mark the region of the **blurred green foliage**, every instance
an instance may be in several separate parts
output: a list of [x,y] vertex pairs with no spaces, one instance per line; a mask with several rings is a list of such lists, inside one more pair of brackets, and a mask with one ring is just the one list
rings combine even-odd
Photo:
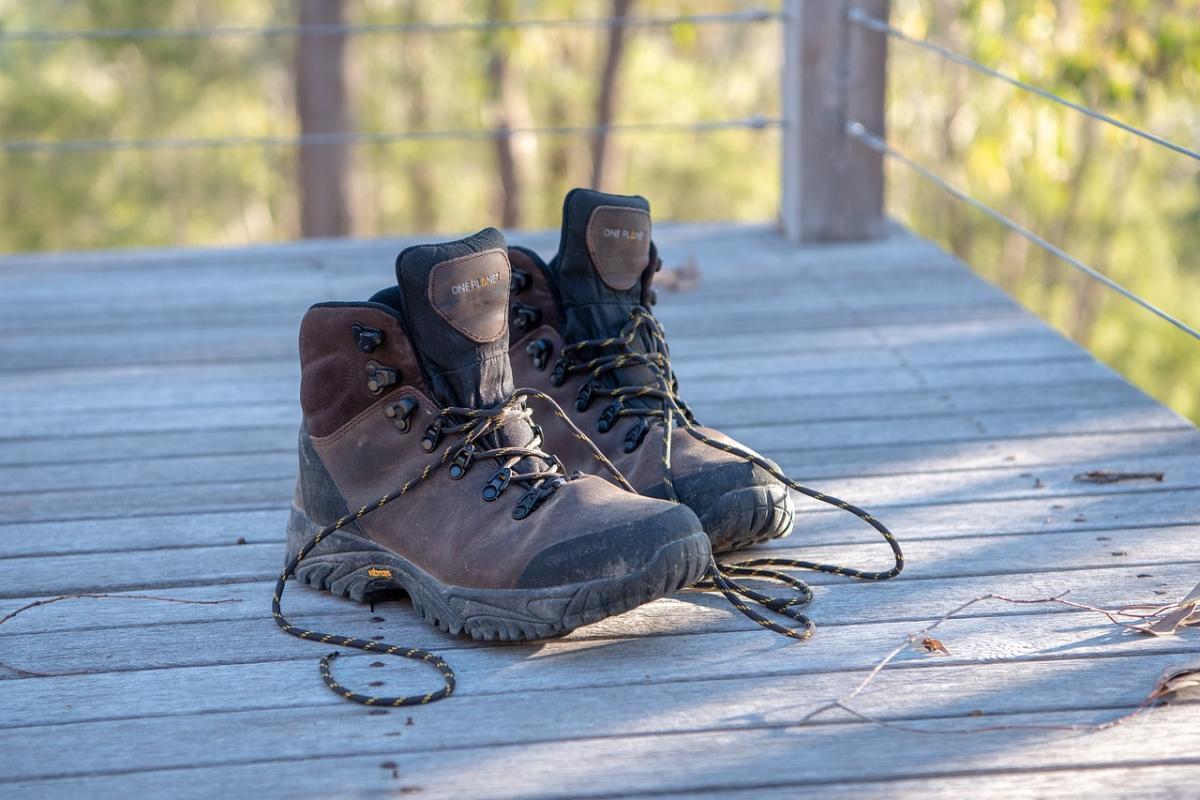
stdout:
[[[888,138],[920,162],[1168,310],[1200,323],[1200,172],[1198,163],[899,42],[890,44]],[[103,139],[291,135],[298,133],[292,93],[293,37],[250,37],[0,44],[0,139]],[[298,236],[294,146],[0,154],[0,251],[275,241]],[[893,23],[1041,86],[1193,147],[1200,141],[1200,0],[893,0]],[[487,53],[503,50],[512,74],[505,115],[513,126],[591,125],[608,32],[597,29],[525,28],[495,32],[360,35],[347,42],[354,128],[364,131],[475,129],[496,124],[495,94],[488,82]],[[1200,419],[1200,345],[899,167],[889,164],[888,210],[915,230],[941,243],[1142,387],[1193,419]],[[780,23],[630,29],[620,76],[616,122],[683,121],[779,115]],[[779,204],[777,130],[713,133],[614,133],[609,189],[649,194],[659,219],[767,221]],[[488,141],[427,140],[355,146],[351,182],[356,235],[459,232],[496,219],[495,151]],[[0,0],[0,27],[12,29],[248,27],[295,22],[290,0]],[[522,135],[514,139],[521,166],[520,221],[527,228],[555,227],[564,190],[589,180],[591,157],[586,137]],[[480,19],[490,13],[487,0],[350,0],[348,22],[379,23]],[[612,12],[608,0],[509,0],[504,10],[516,18],[602,17]],[[721,12],[746,8],[734,0],[635,0],[635,15]]]
[[[1200,328],[1200,163],[998,81],[952,64],[898,41],[889,52],[888,138],[900,149],[977,198],[998,209],[1160,307]],[[1200,146],[1200,0],[893,0],[892,23],[909,33],[931,39],[1004,72],[1192,148]],[[1148,392],[1194,420],[1200,420],[1200,343],[942,192],[899,164],[888,165],[888,210],[913,229],[943,245]]]
[[[297,134],[292,82],[295,37],[222,37],[0,44],[0,140],[176,138]],[[293,240],[299,234],[294,146],[0,154],[0,251]],[[486,32],[372,33],[348,37],[347,50],[354,129],[379,132],[478,129],[494,125],[487,71],[488,48],[502,46],[510,62],[509,114],[513,126],[593,125],[598,80],[607,46],[606,28],[527,28]],[[779,26],[772,22],[740,25],[684,25],[630,29],[614,122],[682,122],[778,115]],[[611,190],[648,193],[662,219],[763,220],[774,215],[778,196],[778,130],[768,129],[699,133],[613,133]],[[458,232],[496,221],[495,148],[486,140],[419,140],[354,146],[352,188],[355,235]],[[0,29],[41,29],[247,27],[296,24],[296,10],[289,0],[37,0],[0,0]],[[565,190],[589,181],[592,160],[586,135],[515,135],[521,165],[521,226],[555,227]],[[348,0],[347,23],[386,23],[485,19],[490,11],[486,0]],[[511,0],[506,11],[514,18],[606,17],[613,12],[608,0]],[[649,16],[732,11],[744,7],[733,0],[636,0],[632,13]]]

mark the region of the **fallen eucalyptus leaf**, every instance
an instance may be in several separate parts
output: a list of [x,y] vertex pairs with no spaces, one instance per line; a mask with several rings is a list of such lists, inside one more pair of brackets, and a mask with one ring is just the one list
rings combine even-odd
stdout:
[[1196,661],[1185,664],[1167,668],[1151,693],[1149,699],[1154,700],[1192,688],[1200,688],[1200,661]]
[[1158,636],[1173,635],[1193,613],[1193,605],[1189,604],[1186,606],[1178,607],[1158,617],[1147,624],[1140,624],[1132,626],[1138,630]]

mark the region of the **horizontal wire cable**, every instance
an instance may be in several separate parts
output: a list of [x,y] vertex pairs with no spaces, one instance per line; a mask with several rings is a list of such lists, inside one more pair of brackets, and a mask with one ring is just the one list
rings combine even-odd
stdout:
[[1112,279],[1017,222],[999,211],[967,194],[930,170],[893,147],[878,135],[870,131],[860,122],[852,120],[846,123],[846,134],[876,153],[895,159],[957,199],[988,216],[1029,241],[1043,248],[1061,260],[1159,317],[1195,339],[1200,340],[1200,332],[1172,315],[1140,297]]
[[274,25],[266,26],[174,28],[72,29],[56,30],[50,29],[0,30],[0,42],[49,43],[76,40],[130,40],[163,39],[314,37],[319,36],[412,33],[446,33],[528,28],[602,28],[665,27],[683,24],[697,25],[758,23],[782,19],[784,14],[766,9],[748,9],[736,12],[686,15],[580,18],[517,19],[513,20],[493,19],[457,22],[422,22],[379,24]]
[[1200,161],[1200,152],[1191,149],[1060,96],[1047,90],[1028,83],[967,57],[936,43],[909,35],[880,19],[876,18],[857,8],[852,8],[847,13],[848,20],[876,32],[881,33],[936,54],[948,60],[1073,110],[1093,119],[1109,124],[1136,136],[1164,147],[1184,156]]
[[402,141],[443,140],[491,140],[526,134],[557,136],[592,134],[603,132],[628,133],[702,133],[733,129],[763,129],[781,126],[783,120],[762,116],[752,116],[741,118],[687,122],[615,123],[602,125],[546,126],[382,132],[344,132],[275,136],[239,136],[196,138],[32,140],[0,142],[0,152],[14,153],[63,152],[69,153],[126,150],[167,150],[254,147],[313,146],[344,144],[376,144]]

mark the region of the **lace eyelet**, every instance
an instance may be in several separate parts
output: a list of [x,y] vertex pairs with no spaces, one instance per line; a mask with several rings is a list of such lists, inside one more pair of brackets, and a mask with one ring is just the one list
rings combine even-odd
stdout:
[[426,452],[432,452],[437,446],[441,440],[442,434],[440,420],[435,420],[426,430],[420,443],[421,448]]
[[418,407],[417,401],[412,398],[403,398],[400,401],[389,406],[384,409],[385,416],[393,420],[393,423],[399,432],[406,433],[411,429],[411,416]]
[[382,344],[383,340],[383,332],[377,329],[371,328],[355,322],[352,326],[352,331],[356,338],[356,344],[359,350],[364,353],[370,353]]
[[594,390],[592,382],[589,379],[582,387],[575,401],[575,409],[579,412],[585,412],[590,406],[593,399]]
[[620,401],[614,401],[605,408],[597,422],[597,430],[601,433],[607,433],[615,423],[618,418],[618,414],[622,407]]
[[566,354],[561,354],[554,367],[550,378],[550,382],[553,386],[558,387],[562,386],[566,379],[569,364],[569,360]]
[[639,418],[635,425],[629,429],[625,436],[623,448],[625,453],[632,453],[641,445],[650,427],[645,418]]
[[531,357],[534,368],[538,371],[544,371],[548,363],[549,357],[552,351],[552,345],[550,341],[546,339],[538,339],[528,344],[525,349],[527,354]]
[[482,492],[482,496],[485,501],[490,502],[495,501],[503,492],[508,486],[511,480],[512,472],[510,468],[504,467],[496,472],[489,480]]
[[562,478],[556,478],[546,482],[541,486],[531,488],[522,495],[512,513],[513,519],[518,520],[526,518],[535,510],[566,481]]
[[380,394],[387,388],[397,383],[401,377],[399,370],[381,364],[373,360],[368,362],[365,368],[368,391],[376,395]]
[[475,448],[473,444],[467,444],[458,450],[449,469],[449,477],[453,480],[459,480],[464,477],[471,466],[474,458]]
[[532,286],[532,276],[527,272],[515,268],[511,270],[510,281],[510,294],[515,295],[520,294]]
[[511,305],[511,312],[510,323],[512,327],[520,333],[526,333],[531,330],[539,324],[541,319],[541,311],[536,307],[517,302]]

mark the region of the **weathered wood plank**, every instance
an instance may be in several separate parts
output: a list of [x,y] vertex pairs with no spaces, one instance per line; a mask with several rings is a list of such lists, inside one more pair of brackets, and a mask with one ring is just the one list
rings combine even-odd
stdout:
[[[182,473],[177,479],[154,484],[85,488],[53,482],[40,489],[0,495],[0,517],[9,522],[117,517],[153,514],[169,509],[190,512],[262,508],[287,502],[293,485],[290,468],[274,476],[195,482]],[[770,444],[781,439],[810,442],[816,446],[835,447],[842,441],[846,448],[926,442],[984,440],[995,444],[997,440],[984,421],[949,418],[914,425],[912,420],[882,426],[869,423],[834,423],[808,431],[801,426],[725,429],[745,444],[785,462],[797,476],[811,474],[822,462],[805,456],[803,450],[770,451]],[[159,454],[189,456],[210,446],[218,453],[238,452],[239,448],[276,452],[291,436],[291,427],[161,434],[153,443]],[[60,464],[64,458],[86,456],[70,448],[76,439],[55,439],[15,445],[6,458],[23,458],[34,465],[41,459]],[[1109,429],[1093,413],[1068,411],[1069,423],[1048,414],[1040,421],[1067,431],[1099,434],[1136,426],[1126,413]],[[136,461],[145,436],[114,437],[94,444],[108,455]],[[1137,419],[1143,430],[1172,430],[1180,427],[1175,417],[1153,409],[1158,419]],[[849,497],[851,501],[886,507],[889,498]],[[1125,486],[1116,490],[1163,492],[1167,486]],[[1008,431],[1010,438],[1047,432],[1042,428]],[[917,486],[909,493],[915,503],[923,493],[931,499],[936,495]],[[893,472],[902,471],[894,456],[890,462]],[[1033,490],[1035,478],[1028,482]]]
[[[831,309],[834,304],[816,293],[791,297],[768,292],[758,296],[765,306],[749,318],[741,304],[727,302],[695,307],[680,303],[662,314],[673,335],[699,332],[708,321],[732,331],[804,331],[821,328],[855,326],[866,324],[922,324],[931,320],[958,321],[971,319],[1028,317],[1011,299],[981,284],[966,284],[957,290],[913,292],[907,298],[900,288],[863,295],[850,307]],[[268,305],[250,296],[214,305],[207,297],[185,297],[166,305],[99,305],[86,312],[61,307],[37,310],[9,309],[0,332],[22,331],[38,325],[65,326],[79,330],[102,331],[139,326],[154,329],[186,331],[192,328],[242,322],[249,316],[276,331],[295,325],[311,303],[332,299],[364,299],[329,290],[290,300],[281,298]],[[381,281],[376,288],[384,288],[388,283]]]
[[[159,386],[196,391],[235,383],[245,388],[256,386],[272,390],[235,396],[245,402],[264,396],[288,400],[297,394],[299,366],[290,360],[230,362],[203,365],[179,364],[84,368],[62,372],[52,369],[7,374],[0,379],[0,391],[8,410],[20,410],[29,405],[31,389],[98,392]],[[900,356],[871,368],[871,377],[882,390],[926,387],[897,381],[894,375],[919,376],[932,385],[972,387],[971,378],[981,370],[1007,370],[1005,384],[1060,383],[1073,379],[1098,380],[1113,375],[1084,354],[1072,349],[1030,362],[1024,358],[989,360],[986,355],[964,362],[919,364]],[[805,394],[824,394],[866,389],[865,377],[859,375],[866,367],[832,358],[810,370],[799,372],[807,379],[821,380],[820,388],[809,389]],[[717,399],[719,386],[698,358],[676,366],[683,380],[692,380],[687,392],[702,399]],[[766,367],[792,368],[787,356],[769,356],[759,360],[732,359],[725,374],[741,377],[757,377]],[[780,376],[770,375],[761,392],[765,396],[776,396],[791,390],[787,369]],[[181,404],[203,402],[206,398],[178,394]],[[1047,371],[1065,364],[1070,371],[1062,375]],[[1022,378],[1018,370],[1025,365],[1033,374]]]
[[[819,787],[821,798],[878,798],[919,797],[928,800],[960,800],[965,797],[1001,797],[1013,800],[1072,800],[1079,797],[1135,798],[1139,800],[1175,800],[1191,795],[1200,779],[1200,766],[1187,763],[1157,764],[1150,763],[1138,766],[1091,766],[1028,768],[1006,772],[976,773],[858,783],[823,783]],[[722,798],[766,800],[790,799],[810,790],[812,784],[760,784],[746,787],[721,787]],[[685,797],[695,793],[684,790],[629,795],[626,800]]]
[[[1034,412],[1026,416],[1037,417],[1041,412],[1119,407],[1135,412],[1169,413],[1134,389],[1104,377],[1075,383],[1037,382],[1015,384],[999,393],[996,389],[948,385],[940,387],[890,390],[886,395],[855,389],[839,392],[788,395],[775,385],[749,403],[734,397],[711,398],[708,391],[689,392],[691,404],[708,424],[719,426],[789,422],[887,421],[898,418],[944,414],[967,415],[976,412]],[[2,438],[21,440],[49,439],[87,435],[197,430],[298,422],[300,412],[294,396],[283,396],[284,389],[297,396],[298,381],[277,382],[278,393],[260,382],[245,380],[238,383],[246,392],[233,391],[234,387],[203,384],[187,387],[155,384],[139,395],[132,386],[115,391],[95,390],[89,395],[116,404],[116,408],[82,408],[82,398],[55,402],[26,414],[15,409],[13,401],[3,416],[15,424]]]
[[[1200,583],[1200,567],[1195,567],[1197,557],[1184,549],[1196,537],[1196,524],[1156,529],[1072,530],[1042,534],[1032,541],[1028,535],[964,535],[947,539],[915,539],[905,542],[908,564],[901,580],[888,586],[922,583],[915,591],[932,591],[935,582],[967,577],[1022,576],[1031,583],[1036,575],[1055,585],[1082,578],[1072,573],[1096,570],[1136,570],[1130,590],[1145,593],[1173,590],[1165,582],[1163,567],[1186,565]],[[4,607],[15,607],[32,597],[88,591],[169,590],[275,580],[283,560],[282,540],[233,545],[142,552],[118,552],[0,560]],[[825,560],[854,565],[886,566],[886,548],[875,542],[858,545],[801,545],[794,538],[748,553]],[[846,583],[856,595],[860,584],[817,573],[802,576],[812,584],[833,588]],[[901,589],[872,589],[880,604]],[[889,613],[903,616],[914,601],[909,597]],[[869,619],[886,618],[881,607],[873,607],[865,612]],[[1177,594],[1187,590],[1187,579],[1181,579]],[[161,613],[185,613],[178,609],[164,607]],[[24,630],[23,625],[10,624],[8,631]],[[274,528],[264,535],[281,536]],[[264,604],[269,583],[263,583]],[[635,613],[638,624],[649,624]],[[837,616],[855,614],[846,609]]]
[[[824,481],[845,476],[877,476],[921,474],[1016,467],[1039,467],[1076,463],[1091,468],[1114,467],[1130,458],[1156,469],[1154,459],[1174,459],[1194,452],[1200,444],[1200,435],[1192,427],[1160,432],[1107,432],[1102,435],[1073,435],[1032,437],[995,441],[991,440],[910,444],[904,447],[905,458],[898,458],[895,446],[880,446],[784,449],[770,451],[787,470],[803,479]],[[168,470],[177,461],[183,468],[205,458],[246,460],[253,464],[257,458],[276,459],[280,469],[276,477],[290,475],[294,450],[289,443],[255,453],[217,454],[210,456],[168,456],[107,459],[91,459],[87,462],[109,470],[124,462],[147,463],[162,462]],[[29,467],[11,467],[15,472]]]
[[[150,282],[140,273],[98,276],[73,282],[72,287],[95,301],[80,310],[80,324],[111,320],[114,314],[125,315],[150,305],[169,295],[185,320],[194,311],[210,311],[225,306],[269,311],[269,316],[242,321],[244,326],[276,318],[282,309],[326,299],[363,299],[395,281],[392,256],[334,275],[324,270],[308,270],[301,264],[285,272],[250,268],[236,274],[207,270],[162,276]],[[694,262],[700,278],[685,292],[663,295],[663,308],[670,308],[672,313],[697,314],[697,309],[730,304],[730,300],[767,302],[769,307],[787,307],[777,293],[758,292],[746,279],[772,284],[802,282],[808,290],[793,297],[793,308],[815,307],[824,294],[853,290],[854,301],[869,305],[898,306],[920,298],[921,294],[969,303],[971,298],[1010,301],[1002,292],[957,267],[953,261],[944,257],[931,266],[914,257],[900,269],[874,269],[868,273],[842,275],[830,264],[808,270],[798,269],[784,258],[733,269],[714,263]],[[44,281],[5,281],[10,291],[0,303],[0,310],[18,315],[4,323],[19,332],[12,322],[31,317],[34,310],[54,316],[63,312],[62,292]]]
[[[168,648],[181,637],[221,638],[222,624],[239,624],[226,630],[237,633],[257,626],[265,633],[272,628],[267,603],[272,584],[260,582],[173,589],[156,594],[191,601],[223,601],[215,606],[130,599],[81,599],[29,610],[6,623],[0,637],[12,666],[53,673],[99,674],[114,667],[108,661],[34,661],[54,650],[57,643],[83,637],[98,643],[106,636],[133,636],[134,628],[146,628],[136,635],[154,651]],[[1037,575],[1007,575],[897,582],[885,590],[863,590],[848,582],[817,589],[817,600],[809,609],[822,633],[834,627],[874,624],[882,619],[918,626],[924,620],[935,619],[966,599],[992,593],[1016,597],[1049,597],[1068,592],[1074,601],[1108,607],[1131,601],[1166,602],[1183,595],[1200,574],[1194,563],[1050,572]],[[404,642],[415,639],[442,650],[475,647],[464,639],[437,636],[404,601],[379,602],[372,610],[303,588],[290,590],[284,604],[289,618],[302,619],[319,630],[352,631]],[[570,640],[599,640],[758,630],[714,593],[687,593],[572,632]],[[1062,607],[988,603],[965,612],[964,619],[1000,616],[1015,618],[1060,612]],[[267,635],[260,655],[265,662],[296,656],[295,651],[274,650]],[[121,669],[159,668],[160,664],[132,661],[115,665]],[[27,603],[24,599],[0,601],[0,612],[9,612]],[[42,720],[42,712],[30,705],[31,719]],[[1130,587],[1123,596],[1113,589],[1118,582]],[[172,712],[191,708],[181,698]],[[1101,618],[1087,613],[1079,619],[1091,622]],[[864,596],[872,600],[870,608],[863,605]],[[191,661],[174,666],[191,669]],[[1187,638],[1175,644],[1187,648]],[[24,724],[14,717],[7,724]]]
[[[678,337],[672,352],[676,366],[701,358],[704,364],[732,362],[746,356],[786,356],[788,370],[809,370],[834,366],[865,369],[905,361],[915,364],[977,362],[985,352],[987,360],[1032,360],[1081,354],[1080,347],[1040,327],[1000,322],[990,327],[995,331],[984,350],[966,334],[981,327],[971,323],[947,323],[945,336],[908,345],[910,326],[889,337],[885,328],[850,328],[793,337],[769,337],[756,334],[732,335],[718,338],[700,334]],[[93,333],[87,351],[78,348],[79,331],[8,333],[0,343],[0,377],[15,372],[101,366],[105,369],[127,366],[188,363],[198,365],[228,361],[289,363],[296,358],[296,323],[267,328],[260,325],[235,324],[184,331],[173,329],[170,335],[149,335],[144,331],[121,331]]]
[[[732,401],[699,402],[696,408],[704,408],[704,421],[717,426],[785,419],[794,422],[881,419],[918,416],[951,412],[961,414],[991,411],[1022,411],[1035,412],[1064,407],[1078,409],[1117,406],[1138,408],[1154,402],[1130,385],[1113,377],[1090,381],[1015,386],[1003,393],[983,389],[920,390],[891,392],[886,396],[858,393],[831,396],[827,401],[817,398],[798,404],[779,398],[765,398],[754,404]],[[194,430],[251,425],[298,424],[300,411],[295,398],[272,398],[253,403],[231,401],[222,403],[110,408],[90,407],[86,413],[71,413],[67,410],[33,409],[26,413],[0,414],[0,440],[178,430],[182,422]]]
[[[872,475],[871,460],[840,465],[819,479],[822,490],[834,495],[869,499],[871,503],[920,502],[924,497],[936,502],[949,497],[959,500],[1112,493],[1200,487],[1200,465],[1189,455],[1125,453],[1109,457],[1100,464],[1090,460],[1024,467],[997,467],[985,469],[961,469],[948,472],[890,472],[883,476]],[[222,485],[252,482],[262,486],[264,502],[287,500],[285,493],[296,470],[296,458],[291,452],[205,456],[171,459],[131,459],[111,461],[100,468],[81,470],[79,464],[0,466],[0,496],[35,496],[70,485],[72,491],[106,488],[159,487],[213,485],[214,499],[222,498]],[[1107,484],[1078,481],[1075,476],[1100,468],[1134,474],[1162,473],[1164,480],[1140,479]],[[811,474],[815,466],[801,453],[789,454],[780,465],[788,474]],[[0,523],[0,544],[4,537]]]
[[[993,592],[1018,597],[1049,597],[1069,590],[1074,601],[1104,607],[1137,601],[1168,601],[1183,595],[1200,576],[1196,561],[1189,561],[1182,541],[1143,555],[1150,564],[1128,565],[1129,558],[1104,558],[1104,547],[1123,547],[1136,536],[1135,532],[1119,532],[1107,543],[1095,544],[1088,539],[1051,541],[1046,556],[1063,559],[1058,569],[1032,573],[991,571],[967,554],[968,570],[985,574],[943,576],[954,569],[931,571],[896,582],[887,591],[859,590],[859,584],[818,579],[817,599],[809,609],[821,627],[865,624],[881,620],[910,621],[937,618],[956,601]],[[273,581],[163,588],[157,595],[192,601],[224,601],[215,606],[128,599],[80,599],[46,606],[20,614],[0,628],[0,639],[21,634],[48,636],[53,634],[236,621],[270,621],[267,604]],[[572,632],[573,640],[708,633],[756,629],[715,593],[692,592]],[[381,629],[390,637],[426,636],[430,631],[405,600],[378,602],[373,611],[310,589],[292,587],[285,598],[287,613],[325,624],[359,624],[378,615],[387,623]],[[981,605],[965,616],[1019,616],[1062,611],[1061,607],[994,604]],[[27,604],[31,598],[0,599],[0,613],[8,613]],[[940,554],[947,567],[959,566],[953,557],[962,549],[952,548]],[[445,638],[444,646],[458,647],[465,643]],[[1020,569],[1020,563],[1003,566]],[[1093,562],[1103,566],[1087,568]]]
[[[307,285],[317,277],[339,285],[345,282],[374,286],[391,279],[395,254],[415,240],[383,240],[337,243],[328,247],[307,241],[294,247],[182,248],[156,253],[118,252],[56,253],[45,257],[0,255],[0,266],[14,294],[3,299],[17,306],[29,302],[63,303],[61,286],[47,276],[72,272],[72,285],[85,289],[90,296],[142,299],[153,296],[154,286],[168,292],[186,284],[235,295],[237,286],[250,286],[259,290],[287,291],[290,284]],[[859,279],[869,276],[896,281],[901,273],[917,280],[932,273],[957,281],[970,275],[950,254],[895,225],[885,241],[832,247],[812,246],[797,249],[781,241],[773,230],[759,227],[683,226],[668,223],[655,225],[655,237],[669,264],[698,256],[704,280],[727,280],[735,274],[784,275],[816,275],[833,284],[842,276]],[[532,247],[548,259],[557,248],[557,231],[509,238],[511,243]]]
[[[1035,436],[1051,434],[1191,429],[1190,424],[1169,410],[1152,404],[1052,409],[1038,413],[995,411],[973,414],[952,411],[946,415],[877,420],[861,419],[789,423],[786,416],[770,417],[755,415],[752,419],[772,423],[776,426],[722,424],[720,412],[709,416],[707,404],[695,403],[702,420],[711,420],[743,443],[779,458],[781,441],[803,443],[804,448],[876,446]],[[182,418],[177,427],[149,432],[19,438],[9,439],[0,454],[0,465],[59,463],[96,460],[98,453],[109,459],[277,451],[292,441],[297,425],[241,425],[197,431]],[[728,380],[709,394],[729,401],[761,394],[765,399],[746,402],[760,404],[764,411],[803,401],[803,394],[789,399],[769,395],[770,388],[760,376]],[[1006,380],[1022,373],[1022,369],[1002,367],[972,370],[976,385],[1003,387]],[[1073,362],[1023,370],[1031,379],[1076,371]],[[894,383],[908,390],[933,381],[899,371],[893,374]],[[815,377],[809,384],[816,392],[825,381]]]
[[[255,479],[210,482],[198,485],[188,482],[151,486],[69,489],[56,486],[42,491],[0,495],[0,509],[7,523],[46,522],[56,519],[94,519],[157,515],[163,511],[190,512],[265,509],[287,505],[294,482],[289,470],[280,476]],[[1140,513],[1141,507],[1159,505],[1166,509],[1174,509],[1178,502],[1191,499],[1186,481],[1177,488],[1172,484],[1098,486],[1091,493],[1098,498],[1129,493],[1139,495],[1129,510]],[[782,458],[794,474],[803,476],[821,462],[812,457],[806,458],[803,450],[767,454]],[[932,504],[947,501],[933,495],[914,477],[908,504]],[[893,475],[913,470],[913,462],[887,454],[882,460],[891,468],[882,472]],[[849,495],[846,499],[881,510],[894,505],[895,501]],[[204,444],[213,445],[214,439],[225,440],[230,450],[239,445],[237,432],[227,432],[204,439]],[[1059,496],[1037,488],[1035,475],[1030,481],[1030,496],[1047,503]],[[174,434],[174,440],[202,439],[199,434]],[[804,510],[823,511],[823,507],[806,502]],[[262,432],[247,431],[244,438],[251,439]],[[1033,513],[1039,517],[1045,509],[1039,505]],[[1157,515],[1158,522],[1175,518]],[[1008,455],[1001,455],[996,461],[1003,464]],[[270,449],[271,443],[263,442],[264,449]],[[755,437],[745,437],[753,446]],[[1102,515],[1110,515],[1106,506]],[[993,447],[996,441],[986,438]],[[1092,465],[1103,468],[1103,462]]]
[[[794,676],[827,673],[845,674],[867,669],[921,625],[919,619],[823,626],[811,642],[798,643],[760,629],[734,612],[727,612],[720,625],[706,624],[701,631],[618,629],[617,636],[577,635],[550,643],[490,645],[448,636],[410,618],[372,621],[368,611],[352,608],[337,614],[292,614],[292,621],[348,635],[385,637],[386,641],[435,650],[451,660],[459,678],[459,696],[530,691],[545,687],[578,688],[725,679],[751,675]],[[5,635],[5,663],[14,668],[48,672],[54,677],[11,677],[0,681],[7,701],[32,713],[39,708],[27,702],[42,693],[74,683],[71,717],[98,718],[81,698],[96,696],[82,687],[95,686],[104,673],[128,675],[124,683],[189,681],[198,675],[192,668],[246,665],[247,675],[269,662],[298,662],[313,670],[308,685],[320,690],[313,662],[330,649],[281,634],[269,619],[136,626],[117,632],[110,630]],[[1181,655],[1180,663],[1200,652],[1200,644],[1186,638],[1124,635],[1099,615],[1074,611],[985,616],[981,612],[943,623],[937,636],[950,648],[950,655],[931,659],[924,653],[905,653],[892,666],[897,670],[1050,660],[1107,658],[1134,655]],[[395,675],[409,685],[436,680],[418,666],[397,660],[389,672],[376,672],[369,667],[379,656],[350,651],[337,662],[346,683],[358,685]],[[270,707],[308,703],[290,687],[280,687],[263,699]],[[121,648],[96,646],[119,634]],[[123,717],[146,703],[130,698]],[[947,597],[942,613],[968,597]],[[1079,704],[1086,708],[1089,691],[1081,686]],[[176,703],[188,708],[193,701],[182,697]],[[887,592],[867,589],[859,592],[876,596]],[[662,604],[683,604],[683,600],[664,600]],[[156,679],[151,673],[175,673]],[[176,710],[150,708],[149,713]]]
[[[34,727],[0,729],[0,748],[16,767],[4,776],[9,781],[69,774],[91,774],[221,764],[251,753],[262,759],[302,759],[313,752],[346,757],[389,744],[398,754],[466,747],[501,746],[559,740],[656,735],[719,728],[745,731],[794,725],[829,699],[845,693],[856,676],[836,672],[805,675],[802,694],[780,676],[693,680],[673,683],[595,687],[584,690],[556,689],[554,685],[502,694],[464,694],[434,713],[374,714],[321,693],[299,699],[313,704],[270,710],[219,711],[185,716],[174,706],[158,717],[52,724],[47,720]],[[1138,705],[1161,670],[1180,661],[1177,655],[979,665],[971,670],[936,665],[885,672],[858,704],[877,718],[937,730],[943,718],[976,715],[980,724],[1003,724],[1008,714],[1042,712],[1047,723],[1063,712],[1090,709],[1124,709]],[[285,686],[309,688],[314,681],[291,665],[280,666],[277,684],[256,697],[245,696],[249,708],[260,707]],[[740,714],[733,720],[711,705],[694,703],[699,693],[737,699]],[[512,708],[543,723],[536,727],[513,728]],[[197,754],[191,740],[214,742],[214,746]],[[841,711],[830,714],[821,722],[848,721]],[[336,725],[350,734],[329,738],[328,728]],[[184,725],[190,734],[183,742],[174,733]],[[58,756],[64,752],[73,754],[66,768]],[[1083,681],[1095,687],[1094,692],[1080,692]],[[383,676],[385,685],[398,683],[391,674]],[[411,715],[414,725],[401,723]]]
[[[1059,769],[1164,763],[1199,764],[1200,734],[1190,709],[1180,707],[1153,714],[1127,729],[1111,729],[1085,738],[1065,732],[1012,730],[957,737],[953,762],[929,758],[927,736],[904,735],[864,724],[768,728],[750,731],[692,732],[657,736],[555,741],[513,747],[437,750],[396,757],[397,747],[386,739],[351,756],[259,761],[245,754],[238,763],[109,775],[93,775],[8,785],[17,795],[35,790],[43,797],[91,796],[96,797],[158,796],[201,797],[250,791],[261,797],[289,797],[294,790],[280,776],[300,776],[308,793],[342,793],[351,784],[360,796],[389,792],[418,792],[430,797],[557,797],[592,794],[601,779],[607,794],[622,795],[661,787],[666,769],[676,790],[707,791],[754,784],[769,774],[776,784],[814,784],[973,775],[983,770],[1005,771],[1016,761],[1024,768]],[[1130,757],[1130,730],[1155,742],[1154,756]],[[1053,719],[1086,724],[1103,717],[1098,711],[1055,714]],[[1046,714],[1008,716],[1006,722],[1017,725],[1046,724]],[[703,707],[722,713],[726,696],[709,697]],[[974,719],[946,723],[948,727],[966,728],[979,723]],[[679,769],[679,764],[694,764],[702,752],[703,768]],[[399,715],[391,715],[391,730],[403,730]],[[481,766],[502,758],[503,768]],[[862,752],[873,754],[864,765]]]

